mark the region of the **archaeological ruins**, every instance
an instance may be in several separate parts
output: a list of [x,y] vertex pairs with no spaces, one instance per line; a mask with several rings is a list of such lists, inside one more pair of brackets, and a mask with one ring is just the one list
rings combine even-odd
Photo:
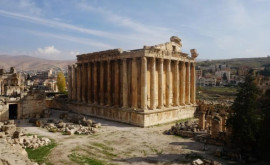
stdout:
[[70,101],[65,107],[79,113],[132,124],[144,127],[168,122],[181,119],[193,117],[196,106],[195,73],[195,59],[198,55],[195,48],[190,50],[191,56],[181,51],[182,43],[178,37],[174,36],[170,38],[170,42],[153,46],[145,46],[141,49],[126,51],[122,51],[122,49],[116,49],[77,55],[77,63],[69,67],[68,97]]

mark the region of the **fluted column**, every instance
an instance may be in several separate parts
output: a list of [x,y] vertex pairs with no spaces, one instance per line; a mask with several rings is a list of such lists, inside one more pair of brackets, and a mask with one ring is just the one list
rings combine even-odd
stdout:
[[81,70],[81,74],[82,78],[80,79],[82,79],[81,84],[82,82],[82,102],[84,102],[85,104],[86,100],[86,96],[85,98],[86,94],[86,71],[85,73],[86,69],[85,65],[83,62]]
[[122,61],[122,74],[123,74],[122,79],[122,83],[123,91],[122,89],[123,108],[126,108],[128,105],[128,86],[127,71],[127,61],[128,60],[124,59]]
[[185,89],[186,89],[185,93],[186,99],[185,97],[185,102],[186,104],[190,104],[190,64],[188,61],[186,64],[186,84]]
[[156,76],[155,72],[156,68],[155,70],[156,66],[156,60],[155,58],[151,58],[150,65],[150,75],[151,73],[150,78],[150,109],[154,110],[156,107],[156,78],[155,74]]
[[170,76],[171,68],[171,60],[167,60],[166,65],[166,106],[168,107],[170,106],[170,102],[171,88],[171,74]]
[[179,61],[175,61],[174,64],[174,71],[173,75],[174,73],[173,90],[173,94],[174,106],[178,106],[179,104]]
[[146,57],[142,57],[141,60],[141,108],[144,110],[148,109],[147,108],[147,59]]
[[185,62],[181,62],[180,67],[181,65],[180,73],[181,71],[180,78],[180,103],[181,105],[185,105],[185,88],[186,84],[185,86],[186,82],[186,71]]
[[94,62],[93,78],[94,82],[94,104],[98,104],[98,90],[97,87],[98,89],[97,78],[98,80],[97,73],[97,62]]
[[76,64],[72,65],[72,100],[75,101],[77,97],[77,92],[76,94],[77,88],[77,78],[76,65],[74,65]]
[[108,60],[107,63],[107,76],[106,74],[107,78],[107,105],[110,106],[111,104],[111,66],[110,62],[112,62]]
[[78,65],[77,68],[77,101],[80,102],[81,102],[81,65]]
[[88,68],[87,66],[88,72],[88,83],[87,88],[88,86],[87,90],[88,98],[88,103],[92,103],[92,94],[91,96],[92,92],[92,76],[91,71],[92,73],[91,64],[92,63],[88,63]]
[[119,67],[118,60],[115,60],[114,63],[114,74],[115,72],[114,79],[114,105],[119,106],[119,102],[120,100],[119,95],[120,97],[119,84]]
[[72,99],[72,66],[68,65],[68,100],[71,101]]
[[164,78],[163,74],[164,76],[163,71],[163,64],[164,60],[163,59],[159,59],[158,74],[158,108],[161,109],[163,108],[164,104],[164,92],[163,94],[164,90],[164,85],[163,76]]
[[196,104],[196,76],[195,67],[195,63],[192,63],[191,66],[191,89],[190,93],[191,91],[190,97],[191,95],[191,100],[190,100],[192,104]]
[[132,58],[132,72],[131,70],[132,74],[131,79],[132,79],[131,84],[131,96],[132,94],[131,103],[131,107],[133,108],[137,108],[137,60],[136,58]]
[[99,90],[100,98],[100,105],[104,105],[104,65],[102,64],[104,64],[101,60],[100,65],[100,83],[99,81],[100,85],[100,92]]

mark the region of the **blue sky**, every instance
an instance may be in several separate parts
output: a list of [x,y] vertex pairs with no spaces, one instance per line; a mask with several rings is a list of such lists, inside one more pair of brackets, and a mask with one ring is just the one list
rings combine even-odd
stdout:
[[80,54],[90,52],[116,48],[122,48],[125,50],[142,48],[145,45],[153,45],[161,43],[168,42],[170,37],[174,35],[178,36],[182,39],[183,51],[189,53],[189,49],[196,48],[199,54],[199,59],[218,59],[250,57],[265,57],[270,54],[270,0],[109,0],[31,0],[0,0],[0,54],[17,55],[28,55],[50,59],[75,59],[76,54]]

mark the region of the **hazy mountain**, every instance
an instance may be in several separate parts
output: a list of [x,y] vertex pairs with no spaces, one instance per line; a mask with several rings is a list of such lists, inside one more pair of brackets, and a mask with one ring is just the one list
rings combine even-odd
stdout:
[[60,68],[66,70],[68,65],[75,63],[76,62],[75,58],[74,60],[50,60],[39,58],[29,56],[25,55],[16,56],[4,55],[0,55],[0,68],[5,68],[3,69],[9,70],[10,67],[15,67],[15,69],[19,71],[20,70],[28,71],[39,70],[45,70],[51,68]]
[[230,67],[235,67],[248,66],[252,68],[264,67],[263,66],[265,65],[270,64],[270,57],[258,57],[256,58],[242,58],[226,59],[214,60],[198,61],[198,63],[196,64],[203,66],[209,66],[213,64],[226,64],[232,66]]

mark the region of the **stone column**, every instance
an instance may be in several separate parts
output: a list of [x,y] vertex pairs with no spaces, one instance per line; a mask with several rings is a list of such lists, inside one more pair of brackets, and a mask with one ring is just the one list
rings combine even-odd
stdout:
[[164,89],[163,72],[163,64],[164,60],[163,59],[159,59],[158,75],[158,108],[161,109],[163,108],[164,104],[164,96],[163,98],[164,92],[163,94]]
[[185,87],[186,91],[185,89],[185,94],[186,98],[185,96],[185,102],[186,104],[190,104],[190,64],[188,61],[186,64],[186,87],[185,85],[186,89]]
[[91,64],[92,63],[88,63],[88,68],[87,66],[88,72],[88,85],[86,86],[88,86],[87,90],[88,98],[88,103],[92,103],[92,94],[91,96],[92,92],[92,76],[91,71],[92,73]]
[[170,107],[170,103],[171,87],[171,74],[170,76],[171,68],[171,60],[167,60],[166,65],[166,107]]
[[186,71],[185,62],[181,62],[181,68],[180,73],[181,71],[180,86],[180,103],[181,105],[185,105],[185,94],[186,78]]
[[100,98],[100,105],[104,105],[104,64],[103,66],[104,62],[101,61],[100,64],[100,83],[99,81],[100,85],[100,92],[99,90]]
[[147,59],[146,57],[142,57],[141,60],[141,107],[143,110],[147,110]]
[[81,65],[78,65],[77,68],[77,101],[80,102],[81,102]]
[[111,69],[110,60],[108,60],[107,63],[107,105],[110,106],[111,104]]
[[119,102],[120,100],[119,95],[120,97],[119,84],[119,67],[118,60],[115,60],[114,63],[114,74],[115,72],[114,78],[115,82],[114,80],[114,105],[119,106]]
[[77,88],[77,76],[76,65],[74,65],[76,64],[72,65],[72,99],[74,102],[77,98],[77,92],[76,94]]
[[122,75],[123,73],[122,80],[122,88],[123,88],[122,92],[122,96],[123,108],[126,108],[128,105],[128,86],[127,71],[127,61],[128,60],[124,59],[122,61]]
[[72,99],[72,66],[68,65],[68,100],[71,101]]
[[97,62],[94,62],[94,69],[93,73],[94,87],[94,104],[98,104],[98,90],[97,87],[98,89],[97,78],[98,78],[97,75]]
[[173,90],[174,106],[178,106],[179,104],[179,61],[175,61],[174,64],[174,77]]
[[137,60],[136,58],[132,58],[132,71],[131,71],[132,73],[131,80],[132,78],[131,83],[131,96],[132,94],[131,107],[133,108],[137,108]]
[[84,102],[85,104],[86,100],[86,96],[85,98],[86,94],[86,71],[85,73],[86,68],[84,63],[83,62],[81,69],[81,74],[82,78],[80,79],[82,79],[81,84],[82,82],[82,102]]
[[201,112],[200,114],[199,123],[199,128],[203,130],[205,129],[205,112]]
[[192,63],[191,66],[191,86],[190,93],[191,91],[190,96],[191,97],[190,100],[192,104],[196,104],[196,76],[195,67],[195,63]]
[[155,58],[151,58],[150,65],[150,109],[154,110],[156,107],[156,73],[155,75],[156,68],[155,70],[156,66],[156,60]]

